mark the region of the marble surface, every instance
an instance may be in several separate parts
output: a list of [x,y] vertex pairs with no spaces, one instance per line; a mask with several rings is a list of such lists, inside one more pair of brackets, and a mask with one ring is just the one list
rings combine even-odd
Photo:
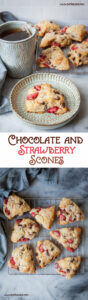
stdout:
[[[74,278],[69,281],[62,277],[57,275],[31,276],[33,275],[9,275],[8,272],[7,262],[0,273],[0,300],[8,300],[12,299],[23,300],[46,300],[44,299],[52,300],[56,300],[60,299],[67,300],[79,300],[88,299],[88,272],[84,272],[83,274],[78,273]],[[30,187],[27,191],[21,193],[22,196],[29,195],[32,197],[45,197],[45,199],[49,197],[56,197],[60,198],[64,196],[67,197],[77,198],[77,197],[81,199],[83,205],[87,205],[88,201],[88,169],[82,169],[57,169],[56,172],[58,172],[58,184],[54,183],[52,178],[52,182],[48,182],[44,181],[39,177]],[[87,220],[88,213],[88,209],[86,209],[86,226],[88,226],[88,218]],[[86,252],[85,256],[88,257],[88,248],[86,244]],[[8,249],[8,251],[12,249]]]
[[[81,103],[80,110],[78,114],[73,121],[72,121],[64,127],[57,129],[56,132],[87,132],[88,130],[88,75],[82,74],[84,75],[67,74],[69,75],[64,75],[68,78],[74,83],[75,83],[79,90],[81,97]],[[17,117],[15,113],[11,112],[10,112],[2,115],[0,115],[0,132],[27,132],[29,133],[34,131],[36,132],[41,130],[39,127],[39,130],[30,126],[25,122],[21,120]],[[55,131],[55,130],[53,130],[51,131]]]

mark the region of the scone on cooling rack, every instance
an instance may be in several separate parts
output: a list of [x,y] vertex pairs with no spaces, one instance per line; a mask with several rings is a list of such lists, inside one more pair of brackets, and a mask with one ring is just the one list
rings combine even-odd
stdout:
[[57,89],[53,88],[50,84],[45,84],[47,83],[43,84],[42,84],[34,86],[28,90],[27,96],[26,99],[26,110],[27,112],[36,113],[46,113],[59,114],[63,114],[69,111],[69,108],[67,108],[65,102],[65,98],[63,94]]
[[54,243],[49,240],[41,240],[43,241],[38,241],[35,254],[36,255],[36,259],[38,263],[40,268],[44,268],[47,264],[50,264],[53,260],[59,256],[61,251]]
[[81,237],[82,229],[78,227],[68,227],[66,228],[62,228],[54,230],[53,230],[49,233],[52,238],[56,240],[56,241],[62,245],[64,245],[62,246],[68,250],[68,251],[73,252],[77,249],[80,243]]
[[62,225],[67,224],[73,222],[84,221],[85,219],[84,215],[80,208],[79,208],[77,204],[76,204],[71,200],[67,198],[62,198],[62,199],[56,213],[56,215],[58,219],[58,224]]
[[40,226],[33,220],[28,218],[24,218],[22,219],[17,219],[14,225],[14,228],[11,235],[11,241],[14,242],[23,242],[31,240],[36,236],[38,235],[40,228]]
[[35,25],[38,30],[39,37],[40,36],[44,36],[44,35],[47,31],[51,30],[55,31],[53,30],[58,30],[59,32],[60,28],[59,25],[54,22],[46,20],[42,20],[44,21],[40,21],[36,24]]
[[78,67],[82,65],[87,65],[88,63],[88,37],[86,40],[81,43],[79,43],[71,44],[70,49],[68,53],[68,57],[69,59],[75,67]]
[[42,39],[40,44],[40,48],[43,48],[51,46],[57,46],[61,48],[65,47],[69,45],[70,45],[71,41],[70,37],[66,34],[61,32],[62,31],[49,31],[51,32],[47,32]]
[[33,208],[30,212],[31,216],[35,218],[35,220],[45,228],[47,229],[51,229],[50,228],[52,225],[54,221],[55,215],[55,206],[50,206],[52,207],[42,208],[41,207]]
[[55,264],[55,269],[57,273],[68,279],[71,279],[75,274],[79,268],[81,263],[81,257],[79,256],[75,256],[77,257],[68,257],[62,258],[62,259],[57,261]]
[[16,269],[23,273],[25,273],[34,274],[36,269],[35,266],[34,260],[33,257],[33,251],[31,247],[27,244],[25,244],[19,247],[14,249],[12,253],[12,257],[10,259],[8,263],[9,268]]
[[3,204],[3,211],[6,217],[10,220],[14,218],[15,216],[20,215],[18,216],[22,215],[27,212],[30,211],[30,207],[23,198],[20,197],[14,194],[10,195],[9,197],[4,199]]
[[48,48],[43,50],[42,51],[39,57],[38,57],[36,61],[37,65],[41,68],[50,68],[62,71],[65,71],[70,69],[70,65],[68,59],[65,55],[63,51],[59,48],[61,47],[56,46],[52,46]]
[[63,29],[63,30],[71,39],[77,41],[82,42],[83,39],[85,35],[85,25],[77,24],[76,25],[72,25],[72,26],[65,27],[66,29],[67,30]]

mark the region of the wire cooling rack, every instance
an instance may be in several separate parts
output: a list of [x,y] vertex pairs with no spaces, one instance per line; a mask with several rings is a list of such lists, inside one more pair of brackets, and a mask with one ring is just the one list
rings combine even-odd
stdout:
[[[34,259],[36,263],[36,274],[31,275],[33,276],[40,275],[57,275],[57,274],[54,267],[55,263],[55,261],[64,257],[71,256],[76,256],[80,255],[82,257],[82,261],[79,272],[76,274],[82,274],[88,271],[88,255],[87,251],[88,247],[88,228],[87,217],[86,219],[83,223],[83,221],[63,226],[57,224],[57,220],[55,217],[55,220],[50,230],[47,230],[41,227],[41,229],[38,236],[36,237],[32,240],[27,242],[33,248],[33,252],[35,252],[35,248],[37,243],[37,241],[47,239],[52,240],[57,246],[57,243],[50,237],[49,232],[57,228],[68,227],[81,226],[83,230],[82,231],[82,235],[81,242],[77,250],[73,253],[68,252],[67,250],[60,245],[59,245],[61,249],[61,253],[59,257],[50,264],[45,267],[46,268],[40,269],[37,263],[35,257],[35,253],[34,255]],[[58,206],[61,200],[62,199],[48,199],[45,197],[43,198],[25,198],[26,201],[30,204],[31,208],[35,208],[41,206],[41,207],[45,207],[55,205],[56,209],[57,209]],[[88,201],[88,198],[87,200],[75,198],[75,199],[72,200],[83,210],[86,218],[87,212],[87,210],[86,205]],[[12,243],[9,238],[9,258],[10,258],[12,251],[15,247],[20,247],[18,246],[25,244],[21,242],[17,243]],[[25,274],[24,273],[20,273],[18,270],[8,268],[8,274],[11,275],[20,275],[25,276]],[[14,223],[15,222],[17,218],[15,218],[14,221],[10,221],[10,235],[12,231]],[[26,213],[23,217],[27,217],[31,218],[30,214]]]

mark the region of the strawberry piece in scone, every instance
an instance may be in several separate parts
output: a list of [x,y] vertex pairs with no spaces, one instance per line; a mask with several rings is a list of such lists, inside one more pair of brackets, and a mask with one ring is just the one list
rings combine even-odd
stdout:
[[73,25],[67,28],[66,31],[65,31],[68,36],[73,40],[77,41],[82,42],[83,39],[85,34],[85,25],[76,24],[78,25]]
[[51,227],[54,221],[55,213],[55,206],[50,206],[52,207],[43,208],[39,207],[35,208],[30,211],[31,216],[35,218],[35,220],[45,228],[48,229]]
[[68,228],[64,228],[53,230],[50,232],[50,236],[65,247],[68,251],[73,252],[77,249],[80,243],[81,232],[82,232],[81,228],[76,227],[72,228],[74,227],[66,227]]
[[42,51],[39,57],[38,57],[36,62],[38,66],[42,68],[46,67],[55,69],[63,71],[68,70],[70,69],[70,65],[68,60],[63,51],[58,46],[54,45],[55,46],[52,46],[46,49],[42,50]]
[[67,198],[62,198],[62,199],[56,213],[58,220],[58,224],[65,225],[63,224],[67,224],[73,222],[84,221],[85,219],[84,215],[80,208],[71,200]]
[[26,101],[26,108],[27,112],[36,113],[46,113],[61,114],[65,114],[63,113],[68,112],[68,108],[66,107],[64,95],[58,90],[53,88],[50,84],[48,84],[44,83],[46,84],[36,85],[29,89],[27,94]]
[[61,251],[54,243],[49,240],[44,240],[42,241],[38,241],[35,254],[36,255],[36,259],[40,267],[40,268],[44,268],[47,264],[51,263],[53,260],[59,256]]
[[14,194],[11,194],[8,198],[8,199],[5,198],[3,202],[3,211],[6,217],[10,220],[14,218],[15,216],[19,215],[19,216],[29,211],[30,211],[30,207],[23,198],[20,197]]
[[39,226],[35,221],[28,218],[25,218],[21,219],[17,219],[14,225],[14,230],[12,232],[11,237],[11,241],[14,242],[24,242],[32,239],[36,236],[38,235],[40,228]]
[[78,67],[82,65],[87,65],[88,63],[88,39],[86,39],[86,40],[79,44],[80,43],[71,44],[70,49],[68,53],[68,57],[69,59],[75,67]]
[[14,249],[12,253],[12,257],[10,259],[8,263],[9,268],[14,269],[16,269],[23,273],[27,273],[32,274],[32,273],[34,274],[36,269],[35,266],[34,260],[33,257],[33,251],[31,247],[27,244],[25,244],[19,247]]
[[46,20],[44,20],[39,22],[35,25],[38,30],[39,37],[40,36],[44,36],[45,33],[50,30],[55,31],[53,30],[58,30],[59,32],[60,28],[59,25],[54,22]]
[[55,264],[55,269],[57,273],[64,277],[68,279],[71,279],[75,274],[79,268],[81,263],[81,257],[79,256],[75,256],[77,257],[66,257],[62,259],[57,261]]

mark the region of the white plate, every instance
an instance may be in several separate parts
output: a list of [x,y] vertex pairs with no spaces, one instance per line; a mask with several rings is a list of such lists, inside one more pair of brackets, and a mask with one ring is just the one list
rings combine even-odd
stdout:
[[[36,73],[31,75],[24,78],[17,83],[12,90],[10,97],[12,109],[20,118],[27,122],[31,125],[35,127],[39,127],[42,129],[53,129],[64,126],[66,124],[72,120],[77,114],[79,110],[80,104],[80,96],[79,92],[77,88],[70,80],[65,77],[52,73]],[[26,112],[25,105],[25,101],[27,92],[29,88],[33,86],[42,83],[48,83],[52,85],[55,88],[59,89],[65,96],[65,101],[67,106],[70,110],[70,111],[64,114],[60,115],[51,114],[47,113],[42,114],[34,113],[30,113]]]

